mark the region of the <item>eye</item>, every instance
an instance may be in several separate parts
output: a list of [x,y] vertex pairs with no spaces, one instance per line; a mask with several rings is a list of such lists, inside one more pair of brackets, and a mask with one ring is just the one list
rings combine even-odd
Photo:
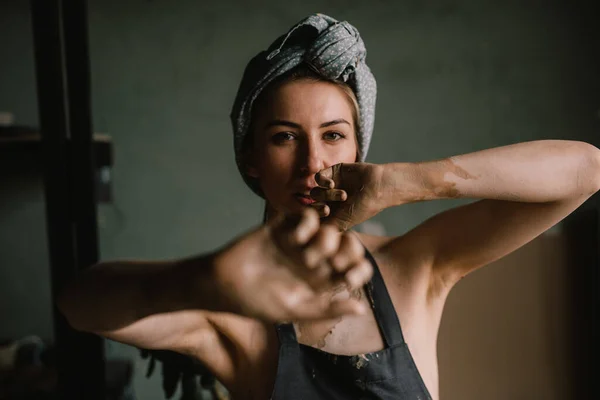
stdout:
[[295,135],[293,133],[289,132],[280,132],[272,136],[272,141],[276,144],[280,144],[291,141],[295,139]]
[[345,138],[346,136],[340,132],[330,131],[331,132],[326,132],[323,136],[324,139],[330,141],[337,141]]

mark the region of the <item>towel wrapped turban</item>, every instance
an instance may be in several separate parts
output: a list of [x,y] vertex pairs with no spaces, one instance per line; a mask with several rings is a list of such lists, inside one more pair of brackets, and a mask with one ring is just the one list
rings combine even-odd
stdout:
[[374,124],[376,93],[376,80],[365,62],[366,49],[357,29],[347,22],[341,22],[322,14],[314,14],[297,23],[285,34],[281,36],[266,50],[261,52],[250,61],[246,68],[230,115],[233,128],[236,163],[245,181],[256,194],[262,195],[256,181],[249,178],[246,174],[242,152],[245,138],[249,133],[253,103],[264,89],[272,82],[299,67],[305,65],[327,80],[346,82],[355,93],[359,107],[359,125],[356,132],[359,146],[360,161],[364,161],[370,144]]

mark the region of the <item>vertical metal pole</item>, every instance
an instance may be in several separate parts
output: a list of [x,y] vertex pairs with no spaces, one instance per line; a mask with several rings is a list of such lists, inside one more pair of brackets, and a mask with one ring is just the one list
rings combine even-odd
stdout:
[[72,207],[75,222],[76,250],[78,257],[78,269],[84,269],[97,262],[98,258],[97,213],[95,190],[95,160],[93,148],[89,67],[87,20],[87,9],[85,0],[63,0],[63,19],[65,60],[67,81],[69,114],[69,126],[71,149],[70,153],[72,186],[71,190],[73,202]]
[[[93,264],[98,259],[95,202],[93,195],[93,160],[90,109],[89,66],[87,51],[86,9],[84,0],[64,3],[59,0],[31,0],[40,126],[44,152],[44,180],[46,207],[46,215],[53,296],[79,270]],[[54,306],[54,327],[58,358],[59,399],[104,399],[104,370],[103,341],[98,337],[73,330]]]

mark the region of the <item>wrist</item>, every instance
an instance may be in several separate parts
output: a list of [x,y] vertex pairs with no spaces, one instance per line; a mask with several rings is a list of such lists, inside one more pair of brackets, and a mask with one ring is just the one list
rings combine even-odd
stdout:
[[413,163],[397,163],[385,164],[385,180],[390,187],[390,191],[389,200],[390,206],[395,206],[415,202],[442,199],[458,198],[463,196],[457,188],[456,183],[446,178],[447,173],[451,172],[448,167],[448,160],[439,160],[441,161]]
[[190,309],[200,309],[209,311],[222,312],[230,311],[228,303],[224,298],[222,291],[222,286],[219,281],[221,275],[220,272],[224,263],[221,251],[212,253],[196,257],[181,260],[176,263],[174,270],[174,279],[177,283],[173,285],[176,292],[172,295],[181,302],[183,307]]
[[210,272],[210,276],[207,282],[210,286],[210,291],[212,292],[215,306],[215,311],[232,313],[237,314],[243,314],[239,302],[236,297],[237,291],[239,290],[236,284],[239,280],[239,275],[242,273],[244,260],[240,261],[233,250],[231,246],[227,246],[212,254]]
[[393,163],[383,164],[382,180],[382,184],[385,194],[384,199],[386,208],[414,202],[424,200],[425,197],[422,179],[419,179],[420,174],[418,164],[414,163],[403,163]]

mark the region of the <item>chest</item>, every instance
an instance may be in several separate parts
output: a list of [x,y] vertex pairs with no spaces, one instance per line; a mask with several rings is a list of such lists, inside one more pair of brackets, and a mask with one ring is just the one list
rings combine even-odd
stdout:
[[330,353],[347,355],[367,353],[382,350],[385,346],[377,322],[373,313],[365,290],[361,289],[353,292],[343,291],[334,294],[332,298],[344,298],[353,297],[366,305],[368,312],[362,315],[339,318],[314,322],[294,324],[298,342]]
[[383,301],[391,306],[386,309],[382,318],[382,304],[374,304],[382,299],[381,294],[374,296],[370,286],[364,287],[351,292],[344,288],[339,288],[331,293],[332,300],[341,300],[351,297],[361,302],[368,311],[362,315],[350,315],[335,319],[304,322],[294,324],[298,342],[330,353],[345,355],[361,354],[378,351],[385,347],[378,322],[374,313],[374,306],[380,309],[379,319],[386,318],[388,324],[395,324],[396,317],[400,320],[401,328],[407,342],[420,347],[426,344],[423,340],[425,330],[431,334],[431,311],[423,300],[427,290],[418,290],[418,286],[413,282],[409,282],[407,278],[390,273],[390,267],[385,263],[385,259],[376,258],[385,289],[390,298]]
[[[401,281],[403,278],[391,277],[389,273],[384,278],[393,308],[392,312],[396,313],[400,321],[402,332],[407,343],[414,363],[434,398],[437,398],[437,388],[438,384],[436,342],[440,313],[429,307],[424,300],[426,289],[422,292],[415,290],[416,285]],[[362,316],[348,316],[339,319],[299,324],[294,325],[298,342],[305,345],[330,353],[341,355],[363,355],[380,351],[386,347],[380,331],[380,328],[372,308],[373,299],[365,288],[351,294],[344,290],[334,295],[341,298],[352,296],[364,303],[369,311]],[[387,267],[379,263],[381,271]],[[401,290],[407,286],[414,290]]]

